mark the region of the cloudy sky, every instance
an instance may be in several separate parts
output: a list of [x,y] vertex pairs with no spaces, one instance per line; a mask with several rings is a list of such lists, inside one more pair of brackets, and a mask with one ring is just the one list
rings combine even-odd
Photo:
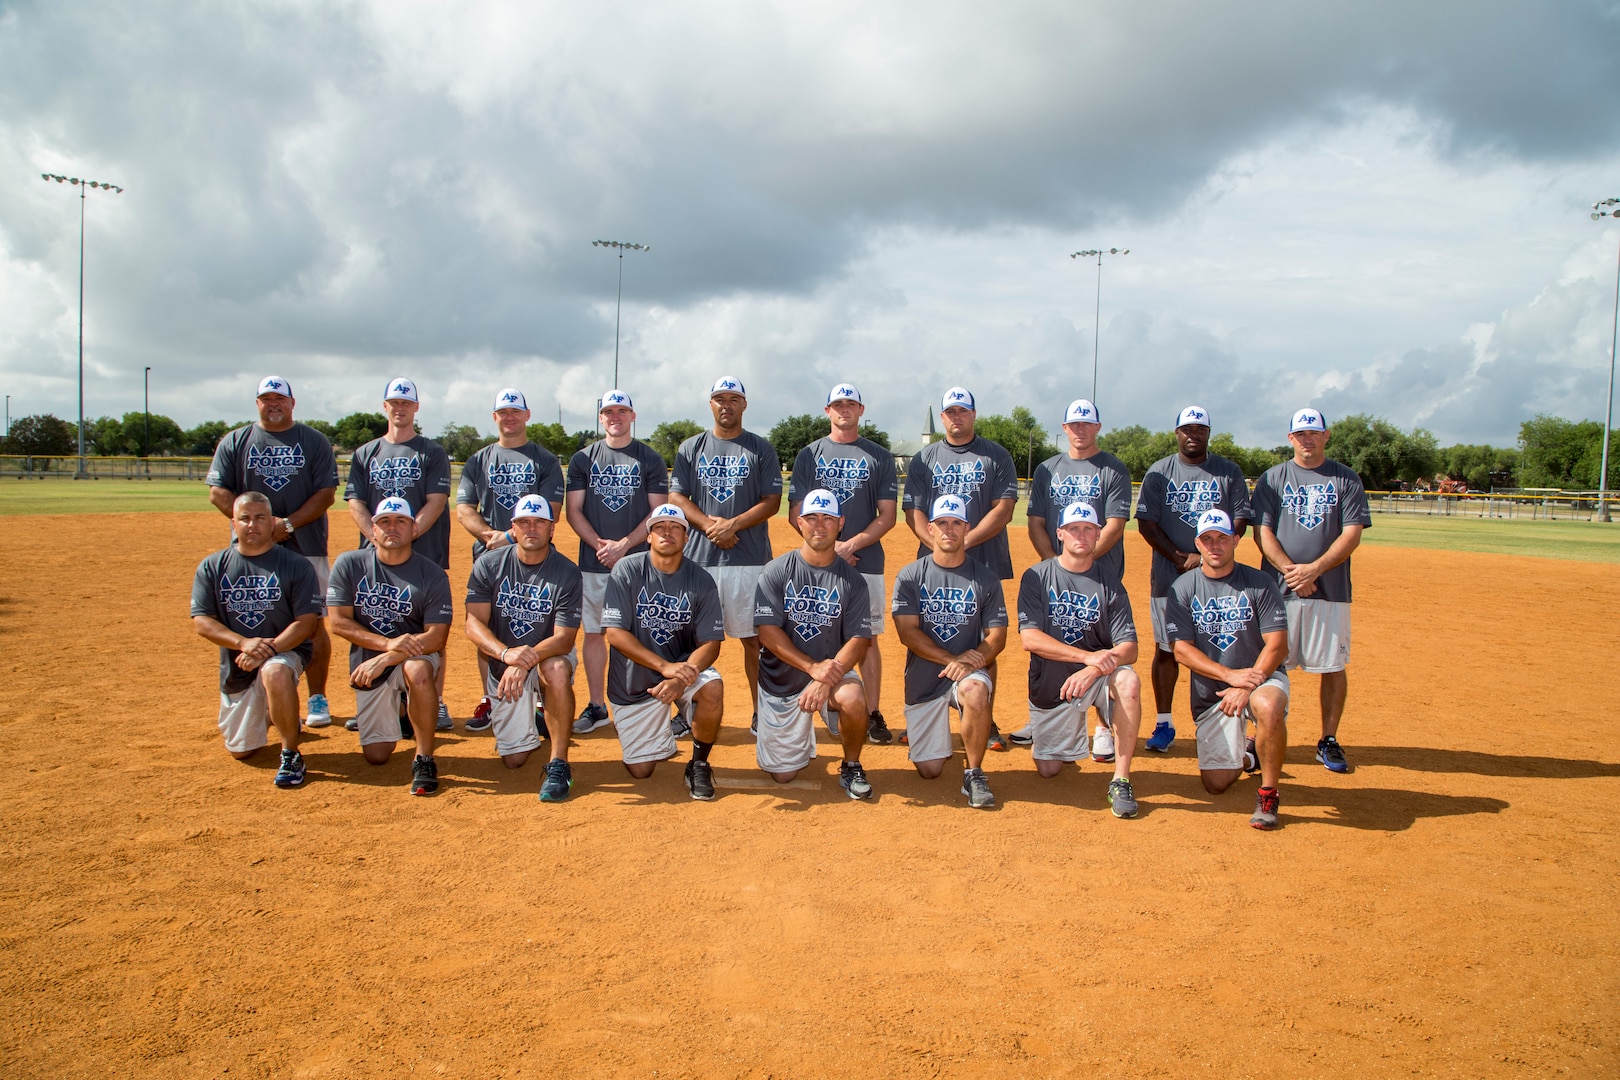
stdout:
[[[410,374],[424,389],[423,427],[487,422],[490,397],[506,383],[525,389],[538,416],[583,428],[612,377],[616,259],[593,238],[651,244],[625,259],[620,383],[637,397],[643,432],[665,418],[706,419],[705,388],[723,372],[749,384],[751,427],[818,407],[833,381],[856,380],[874,421],[901,439],[915,435],[945,386],[966,384],[990,413],[1026,404],[1056,423],[1066,400],[1090,393],[1094,343],[1100,345],[1099,401],[1106,424],[1167,428],[1179,406],[1197,400],[1243,442],[1274,445],[1294,407],[1373,412],[1452,441],[1514,442],[1520,421],[1538,412],[1599,419],[1607,377],[1620,225],[1589,220],[1590,202],[1620,193],[1620,12],[1615,2],[1048,2],[547,4],[531,2],[131,4],[0,0],[0,376],[13,413],[76,414],[78,197],[42,172],[114,181],[125,193],[90,193],[86,245],[87,413],[139,410],[143,366],[152,365],[152,407],[185,423],[249,416],[256,378],[272,371],[292,379],[306,419],[373,408],[389,375]],[[1131,249],[1102,265],[1100,343],[1094,325],[1098,267],[1068,253],[1096,246]]]

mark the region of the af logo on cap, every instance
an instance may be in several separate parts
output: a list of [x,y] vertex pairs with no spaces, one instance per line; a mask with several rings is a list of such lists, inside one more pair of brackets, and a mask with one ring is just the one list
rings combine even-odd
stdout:
[[746,398],[746,391],[740,380],[733,376],[727,375],[716,380],[711,389],[711,397],[723,393],[734,393]]
[[395,496],[384,499],[380,502],[373,513],[373,519],[388,516],[401,516],[414,518],[414,513],[408,501],[403,498]]
[[1071,423],[1080,422],[1100,424],[1100,415],[1095,405],[1087,399],[1077,399],[1070,403],[1065,415],[1064,423]]
[[531,494],[522,498],[514,507],[511,513],[512,520],[527,518],[538,518],[550,521],[554,520],[552,512],[548,502],[539,495]]
[[501,390],[496,396],[493,408],[496,412],[502,409],[517,409],[527,411],[526,399],[522,392],[514,388],[507,387]]
[[385,390],[384,400],[404,400],[414,402],[419,402],[419,398],[417,388],[411,380],[401,377],[391,381]]
[[599,409],[605,409],[611,407],[618,407],[633,408],[631,397],[624,391],[617,389],[612,389],[603,394]]
[[1327,431],[1325,419],[1319,411],[1309,408],[1298,410],[1294,415],[1290,428],[1290,433],[1302,431],[1316,431],[1323,432]]
[[816,489],[808,493],[802,503],[801,515],[817,514],[837,517],[840,513],[838,499],[829,491],[825,489]]
[[661,521],[673,521],[679,524],[684,528],[689,528],[687,519],[683,511],[672,503],[664,503],[654,509],[649,516],[648,521],[649,527]]
[[857,388],[852,383],[840,383],[832,388],[828,395],[827,404],[831,404],[836,401],[850,401],[863,404],[863,400]]
[[1234,535],[1234,531],[1230,518],[1224,511],[1217,509],[1211,509],[1206,511],[1199,517],[1197,525],[1197,535],[1201,536],[1209,532],[1219,532],[1229,536]]
[[962,387],[956,386],[947,390],[942,398],[941,411],[956,407],[965,408],[972,411],[976,411],[975,399],[969,391]]
[[947,517],[955,518],[965,522],[969,522],[967,505],[960,497],[952,495],[941,495],[935,500],[931,509],[930,521],[937,520]]
[[1087,503],[1079,502],[1070,505],[1064,509],[1060,521],[1060,528],[1079,523],[1089,523],[1100,528],[1101,524],[1093,507]]
[[1203,407],[1196,405],[1189,405],[1179,413],[1176,424],[1177,428],[1190,425],[1210,426],[1209,414]]
[[278,394],[292,398],[293,394],[290,384],[283,378],[272,375],[263,379],[258,387],[256,396],[262,396],[266,394]]

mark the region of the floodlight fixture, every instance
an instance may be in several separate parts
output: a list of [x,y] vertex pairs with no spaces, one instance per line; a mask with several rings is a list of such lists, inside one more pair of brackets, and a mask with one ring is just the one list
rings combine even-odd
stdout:
[[624,251],[650,251],[650,246],[636,242],[628,242],[612,240],[594,240],[591,245],[616,250],[619,264],[618,269],[618,286],[616,302],[614,368],[613,385],[616,389],[619,385],[619,360],[620,318],[622,310],[622,284]]
[[1100,290],[1102,259],[1104,255],[1116,256],[1129,254],[1129,250],[1112,247],[1108,249],[1093,248],[1070,253],[1072,259],[1095,257],[1097,269],[1096,282],[1096,294],[1094,316],[1094,354],[1093,381],[1091,399],[1094,403],[1097,397],[1098,375],[1098,363],[1100,336]]

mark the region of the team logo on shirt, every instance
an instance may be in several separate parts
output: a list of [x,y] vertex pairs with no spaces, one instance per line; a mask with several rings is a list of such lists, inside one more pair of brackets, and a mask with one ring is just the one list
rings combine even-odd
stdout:
[[935,638],[942,643],[951,641],[960,633],[963,626],[976,620],[980,608],[973,587],[941,587],[931,592],[924,586],[919,589],[918,607],[920,619],[927,625]]
[[1072,645],[1082,639],[1100,618],[1100,595],[1066,590],[1061,591],[1048,587],[1047,621],[1059,632],[1064,643]]
[[716,454],[711,456],[699,453],[696,464],[697,482],[718,502],[727,502],[732,498],[738,486],[750,476],[751,472],[748,456],[743,454],[731,455]]
[[551,583],[513,582],[502,580],[498,588],[494,606],[505,620],[512,633],[520,638],[528,636],[535,627],[549,622],[554,612],[554,597]]
[[589,481],[591,492],[599,498],[609,511],[617,512],[625,506],[640,488],[640,462],[626,463],[591,463]]
[[808,641],[818,636],[823,629],[840,620],[842,608],[839,590],[807,585],[797,588],[790,582],[785,586],[784,599],[784,613],[802,639]]
[[639,626],[654,643],[664,646],[692,620],[692,608],[689,596],[673,596],[659,591],[650,595],[644,587],[639,594],[636,606],[636,618]]
[[1329,483],[1294,485],[1286,482],[1281,496],[1283,505],[1302,527],[1308,530],[1315,530],[1323,524],[1331,510],[1339,504],[1335,486]]
[[296,444],[276,444],[264,447],[249,446],[247,456],[247,471],[259,474],[265,486],[273,492],[279,492],[304,468],[306,461],[302,445]]
[[372,485],[381,493],[388,496],[404,497],[413,487],[421,482],[423,474],[419,455],[412,455],[374,458],[369,467],[369,475]]
[[1052,478],[1049,488],[1049,496],[1054,506],[1064,507],[1083,501],[1093,505],[1102,498],[1102,481],[1100,473],[1091,473]]
[[981,458],[968,462],[938,463],[932,464],[933,491],[935,496],[946,494],[958,496],[965,502],[971,504],[972,497],[977,493],[986,481],[985,463]]
[[841,500],[845,500],[871,479],[872,469],[870,460],[865,457],[817,457],[815,471],[817,486],[831,490]]
[[1222,496],[1221,481],[1214,479],[1198,479],[1178,483],[1172,480],[1167,483],[1166,503],[1170,512],[1180,518],[1189,528],[1196,529],[1199,517],[1204,511],[1218,507]]
[[522,496],[531,492],[535,482],[535,468],[533,460],[525,460],[518,462],[488,462],[487,473],[489,487],[499,505],[509,511]]
[[1254,618],[1254,611],[1247,594],[1240,594],[1219,596],[1201,602],[1196,596],[1191,600],[1191,613],[1195,630],[1207,637],[1216,648],[1224,652],[1236,641],[1237,637]]
[[356,588],[353,607],[363,624],[373,632],[383,635],[391,634],[398,625],[408,619],[412,612],[412,591],[410,585],[396,586],[384,581],[373,582],[367,577],[362,577]]
[[222,607],[237,624],[249,630],[255,629],[264,622],[267,613],[282,600],[282,591],[277,574],[257,575],[244,573],[233,581],[228,575],[222,575],[219,584],[218,598]]

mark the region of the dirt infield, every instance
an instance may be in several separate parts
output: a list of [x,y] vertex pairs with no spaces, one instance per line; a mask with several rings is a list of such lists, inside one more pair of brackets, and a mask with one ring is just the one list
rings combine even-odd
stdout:
[[[448,691],[458,730],[440,742],[441,795],[408,797],[408,753],[372,769],[340,726],[307,737],[310,783],[298,792],[273,789],[274,753],[235,763],[215,732],[215,651],[193,635],[185,610],[195,564],[227,535],[217,513],[0,518],[0,754],[4,790],[0,1076],[210,1076],[1089,1076],[1614,1075],[1618,1068],[1620,755],[1615,612],[1620,566],[1374,547],[1359,552],[1351,702],[1342,736],[1356,771],[1333,776],[1314,763],[1316,679],[1297,675],[1279,833],[1248,829],[1254,780],[1212,799],[1197,784],[1183,678],[1176,706],[1182,736],[1167,757],[1142,753],[1135,772],[1141,818],[1118,822],[1104,806],[1108,768],[1092,763],[1042,782],[1022,749],[988,758],[998,812],[967,810],[955,768],[933,783],[916,778],[900,745],[868,749],[875,805],[845,799],[825,735],[812,787],[725,787],[712,805],[688,800],[677,760],[643,783],[624,775],[610,727],[576,742],[576,795],[560,806],[537,801],[542,761],[504,770],[488,737],[459,730],[476,697],[472,648],[455,628]],[[727,727],[714,756],[720,778],[755,781],[739,647],[726,645]],[[1019,726],[1026,661],[1014,646],[1002,663],[1001,726]],[[901,654],[893,632],[883,637],[886,714],[898,727]],[[1129,536],[1127,583],[1146,626],[1146,545]],[[911,556],[903,526],[889,541],[891,574]],[[465,581],[468,552],[458,541],[452,581]],[[337,543],[353,544],[353,530],[334,515]],[[354,699],[340,686],[333,707],[346,716]],[[1015,529],[1015,563],[1034,558]]]

